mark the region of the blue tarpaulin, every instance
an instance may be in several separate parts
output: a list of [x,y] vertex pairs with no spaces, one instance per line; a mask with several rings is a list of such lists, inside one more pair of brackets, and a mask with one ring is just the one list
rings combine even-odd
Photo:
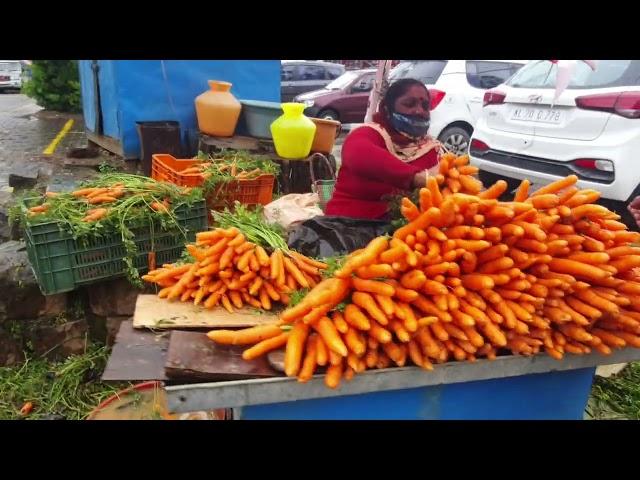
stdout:
[[231,91],[238,99],[280,102],[280,60],[96,60],[99,89],[99,109],[102,114],[102,132],[97,131],[97,92],[92,60],[80,60],[79,66],[85,127],[89,132],[109,137],[119,143],[125,158],[138,158],[141,150],[136,129],[136,121],[154,121],[163,120],[180,122],[183,138],[193,141],[198,134],[194,103],[195,97],[208,89],[207,80],[223,80],[233,84]]

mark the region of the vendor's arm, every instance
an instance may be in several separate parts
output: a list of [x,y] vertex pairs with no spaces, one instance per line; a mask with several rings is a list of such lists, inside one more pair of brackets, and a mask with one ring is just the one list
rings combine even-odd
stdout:
[[636,222],[637,227],[640,228],[640,196],[634,198],[630,204],[628,205],[628,209],[634,218]]
[[363,177],[392,185],[397,188],[407,190],[414,186],[414,179],[419,169],[398,159],[388,151],[380,134],[371,128],[362,127],[351,133],[345,142],[342,149],[342,162],[350,168],[355,174]]

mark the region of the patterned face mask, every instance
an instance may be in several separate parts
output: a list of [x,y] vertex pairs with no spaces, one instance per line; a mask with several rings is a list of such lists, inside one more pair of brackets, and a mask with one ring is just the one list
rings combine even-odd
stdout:
[[430,119],[425,119],[424,117],[413,115],[406,115],[398,113],[393,113],[391,116],[391,123],[394,129],[412,138],[417,139],[424,137],[426,135],[430,125]]

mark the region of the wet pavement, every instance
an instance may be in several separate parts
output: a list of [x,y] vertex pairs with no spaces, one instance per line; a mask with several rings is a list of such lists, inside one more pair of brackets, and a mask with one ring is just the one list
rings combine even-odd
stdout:
[[[104,151],[100,151],[100,157],[93,159],[67,159],[67,152],[72,148],[87,147],[87,142],[82,115],[76,114],[63,114],[45,111],[38,107],[33,100],[20,93],[0,93],[0,190],[6,190],[8,186],[8,178],[11,173],[23,170],[40,170],[51,174],[50,190],[57,191],[70,189],[79,182],[95,175],[99,164],[105,162],[115,166],[121,164],[122,160]],[[69,132],[62,138],[52,155],[44,155],[44,151],[56,137],[70,118],[74,122]]]

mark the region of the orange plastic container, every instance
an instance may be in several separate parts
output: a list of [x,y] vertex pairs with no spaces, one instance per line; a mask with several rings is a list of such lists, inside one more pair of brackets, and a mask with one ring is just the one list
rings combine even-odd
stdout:
[[208,135],[222,137],[229,137],[233,136],[241,111],[241,104],[233,95],[230,91],[232,84],[228,82],[209,80],[210,89],[195,98],[195,106],[199,130]]
[[195,187],[201,186],[204,181],[204,177],[200,173],[190,174],[182,174],[181,171],[192,166],[202,162],[200,160],[188,159],[177,159],[171,155],[167,154],[154,154],[152,157],[152,179],[159,181],[163,181],[180,186]]
[[316,131],[311,150],[313,152],[328,154],[331,154],[335,144],[336,139],[341,131],[341,126],[340,122],[332,120],[315,118],[310,118],[316,126]]

